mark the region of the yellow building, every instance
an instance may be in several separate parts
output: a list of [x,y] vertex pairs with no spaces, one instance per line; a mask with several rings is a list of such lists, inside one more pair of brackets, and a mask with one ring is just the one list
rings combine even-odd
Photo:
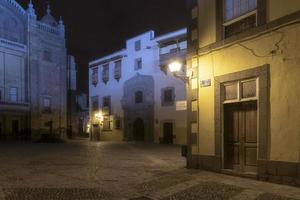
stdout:
[[300,0],[189,0],[190,14],[190,21],[188,31],[188,69],[190,73],[188,88],[188,154],[187,165],[191,168],[202,168],[227,173],[251,176],[262,180],[295,185],[300,185],[300,107],[299,103],[300,85]]

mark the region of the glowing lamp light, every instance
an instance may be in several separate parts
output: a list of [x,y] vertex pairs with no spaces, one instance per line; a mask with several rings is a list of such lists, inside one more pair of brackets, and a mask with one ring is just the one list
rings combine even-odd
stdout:
[[173,61],[175,62],[170,63],[168,66],[171,73],[179,72],[180,71],[182,67],[182,63],[177,61]]
[[100,121],[103,121],[103,118],[102,113],[97,113],[96,115],[95,113],[95,118]]

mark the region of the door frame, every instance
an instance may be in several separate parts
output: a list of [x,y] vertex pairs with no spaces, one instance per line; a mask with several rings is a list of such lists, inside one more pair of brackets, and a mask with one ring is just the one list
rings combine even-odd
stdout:
[[[257,145],[258,157],[257,155],[258,164],[259,166],[259,160],[269,160],[270,156],[270,131],[269,118],[270,114],[269,91],[269,65],[265,65],[258,67],[247,70],[232,73],[216,77],[215,78],[215,130],[215,155],[218,159],[220,168],[224,170],[224,108],[223,104],[225,99],[224,84],[235,81],[239,81],[251,79],[256,78],[258,79],[257,89],[257,121],[258,119],[257,128],[257,132],[258,136],[257,141]],[[227,102],[230,103],[235,103],[233,102]]]

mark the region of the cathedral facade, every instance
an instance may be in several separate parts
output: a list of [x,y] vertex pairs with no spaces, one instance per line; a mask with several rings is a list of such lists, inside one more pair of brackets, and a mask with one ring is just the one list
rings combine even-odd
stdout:
[[66,129],[66,87],[67,82],[66,78],[67,52],[65,44],[65,33],[63,21],[60,19],[58,23],[55,18],[51,15],[50,7],[48,6],[46,15],[39,20],[35,12],[34,7],[31,0],[26,11],[18,3],[13,0],[0,0],[0,139],[26,139],[39,137],[42,134],[64,134]]

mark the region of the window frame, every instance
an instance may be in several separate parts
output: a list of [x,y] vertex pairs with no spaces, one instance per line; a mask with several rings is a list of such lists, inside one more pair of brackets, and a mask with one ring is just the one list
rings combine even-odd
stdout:
[[[134,67],[135,71],[141,70],[143,67],[143,65],[142,58],[137,58],[136,57],[135,62],[134,66],[136,67]],[[140,67],[139,65],[140,62]]]
[[[94,112],[99,110],[99,96],[92,96],[91,99],[91,111]],[[97,101],[93,101],[96,99],[97,97]],[[95,102],[97,102],[97,107],[95,103]]]
[[[250,78],[248,79],[247,79],[235,81],[228,82],[223,84],[224,90],[224,97],[223,102],[224,104],[235,103],[249,101],[258,100],[259,90],[259,79],[257,78]],[[249,82],[251,81],[255,81],[256,87],[256,95],[252,97],[244,98],[242,96],[242,83]],[[235,82],[237,85],[237,97],[236,99],[226,100],[225,91],[225,87],[228,85],[234,84]]]
[[[166,88],[162,88],[161,91],[161,105],[164,106],[173,106],[175,103],[175,99],[176,97],[175,92],[175,88],[173,87],[164,87]],[[170,101],[166,101],[166,93],[167,91],[171,91],[172,100]]]
[[[118,60],[114,62],[114,79],[118,81],[121,79],[122,75],[122,60]],[[116,64],[119,63],[119,65]]]
[[110,69],[109,63],[105,63],[107,64],[103,64],[102,67],[102,80],[106,85],[109,80],[111,78],[109,77]]
[[140,43],[142,43],[141,40],[136,40],[134,44],[135,51],[140,51],[141,49],[142,44]]

